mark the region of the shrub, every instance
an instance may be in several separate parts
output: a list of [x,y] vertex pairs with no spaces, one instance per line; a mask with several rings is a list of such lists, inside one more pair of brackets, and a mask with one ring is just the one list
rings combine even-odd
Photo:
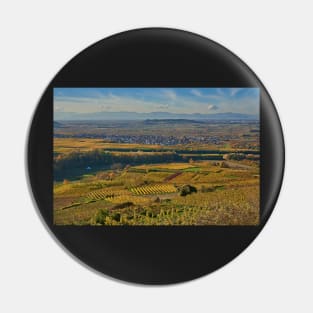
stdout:
[[109,212],[108,211],[104,209],[100,209],[95,215],[94,220],[96,224],[104,224],[105,222],[106,217],[109,216]]
[[229,160],[235,160],[239,161],[244,159],[246,158],[245,154],[241,153],[231,153],[227,155],[224,155],[224,159]]
[[112,215],[112,219],[118,222],[120,222],[121,214],[119,213],[115,213]]
[[181,187],[180,190],[180,194],[181,196],[185,196],[192,193],[196,193],[197,191],[196,187],[195,187],[191,185],[185,185]]

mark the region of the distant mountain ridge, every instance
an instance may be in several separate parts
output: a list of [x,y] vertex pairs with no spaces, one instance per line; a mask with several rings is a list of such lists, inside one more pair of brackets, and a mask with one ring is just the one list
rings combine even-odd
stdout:
[[190,120],[258,120],[260,116],[247,114],[230,112],[224,113],[205,114],[199,113],[193,113],[189,114],[185,113],[158,112],[143,113],[133,112],[103,112],[85,113],[63,112],[54,112],[54,121],[63,120],[150,120],[167,119],[171,120],[175,119]]
[[170,123],[183,124],[188,123],[188,124],[192,123],[201,124],[205,123],[205,120],[201,120],[185,119],[147,119],[142,122],[145,124],[157,124]]
[[62,127],[62,124],[56,121],[53,122],[53,127],[57,128]]

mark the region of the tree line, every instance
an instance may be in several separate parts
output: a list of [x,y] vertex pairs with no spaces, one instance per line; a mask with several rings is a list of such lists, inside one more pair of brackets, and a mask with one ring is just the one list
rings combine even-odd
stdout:
[[135,153],[129,154],[125,153],[119,154],[114,154],[97,149],[92,151],[82,152],[72,152],[68,154],[63,155],[59,155],[54,158],[54,174],[57,176],[62,175],[62,171],[72,169],[81,169],[89,167],[96,167],[111,168],[115,164],[121,164],[124,166],[128,165],[151,164],[155,163],[176,162],[184,160],[180,155],[175,152],[151,153],[147,154],[143,153],[133,154]]

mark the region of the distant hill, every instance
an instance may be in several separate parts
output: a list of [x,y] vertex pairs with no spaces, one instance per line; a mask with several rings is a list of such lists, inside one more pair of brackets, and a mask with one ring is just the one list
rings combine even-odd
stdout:
[[[160,112],[141,113],[133,112],[106,112],[84,113],[62,112],[55,112],[54,116],[54,120],[60,121],[63,120],[158,120],[162,119],[173,120],[193,120],[197,121],[202,120],[257,120],[259,119],[258,115],[253,115],[238,113],[234,113],[230,112],[224,113],[207,114],[195,113],[190,114],[182,113]],[[59,125],[54,127],[60,127]]]
[[194,123],[201,124],[205,123],[204,121],[188,119],[147,119],[146,121],[145,119],[143,123],[148,124],[159,124],[168,123],[183,124],[187,124]]
[[59,122],[55,121],[53,123],[53,127],[56,128],[61,128],[62,126],[63,125]]

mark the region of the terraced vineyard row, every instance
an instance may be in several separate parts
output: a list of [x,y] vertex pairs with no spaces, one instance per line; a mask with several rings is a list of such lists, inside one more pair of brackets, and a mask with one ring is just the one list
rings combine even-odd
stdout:
[[177,191],[177,189],[171,184],[155,184],[157,185],[152,185],[137,187],[131,188],[130,190],[133,194],[138,195],[145,195],[156,194],[173,193]]
[[87,194],[87,198],[92,199],[99,200],[112,197],[119,196],[126,196],[131,194],[128,190],[124,189],[114,189],[106,188],[104,189],[93,191]]

